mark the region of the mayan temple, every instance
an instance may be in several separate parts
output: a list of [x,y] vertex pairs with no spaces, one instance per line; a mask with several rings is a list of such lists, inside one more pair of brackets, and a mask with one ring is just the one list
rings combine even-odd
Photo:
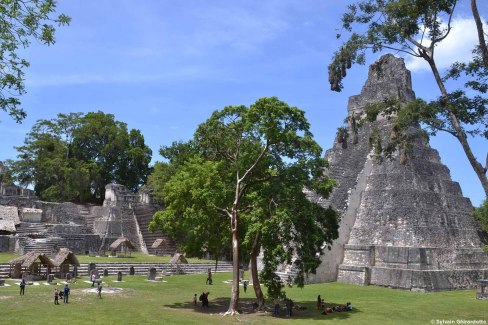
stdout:
[[[331,204],[341,213],[340,236],[334,243],[331,250],[326,252],[321,267],[309,278],[309,282],[337,281],[360,285],[376,285],[422,291],[434,291],[476,287],[477,281],[482,278],[488,278],[488,254],[481,249],[480,229],[473,217],[473,208],[470,199],[463,197],[459,184],[451,180],[449,169],[441,162],[438,152],[420,139],[414,144],[407,163],[401,164],[398,155],[393,160],[385,159],[381,162],[374,158],[368,139],[374,127],[378,129],[383,142],[388,142],[391,129],[390,121],[383,117],[358,129],[358,142],[353,145],[351,128],[345,141],[335,140],[333,147],[326,154],[330,162],[329,175],[339,183],[328,200],[321,201],[324,206]],[[368,77],[360,95],[349,97],[348,114],[360,114],[367,104],[394,97],[405,103],[415,99],[410,74],[402,59],[386,54],[370,67]]]

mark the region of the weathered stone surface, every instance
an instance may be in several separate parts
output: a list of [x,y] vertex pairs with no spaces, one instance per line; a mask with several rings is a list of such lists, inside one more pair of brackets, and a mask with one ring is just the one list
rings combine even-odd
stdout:
[[[324,262],[315,275],[308,278],[310,282],[331,281],[335,280],[362,285],[371,284],[422,291],[448,290],[458,288],[474,288],[488,270],[488,254],[482,251],[478,225],[473,218],[473,210],[470,200],[462,196],[459,184],[451,180],[449,168],[443,165],[437,152],[420,139],[414,143],[407,165],[400,164],[397,153],[394,160],[384,159],[381,163],[373,157],[368,138],[373,128],[378,128],[384,144],[389,141],[391,122],[383,117],[358,129],[358,144],[348,143],[346,149],[336,141],[326,156],[330,161],[329,175],[339,183],[327,201],[309,194],[325,206],[332,205],[341,213],[340,236],[334,243],[331,250],[324,255]],[[361,114],[366,104],[394,97],[405,103],[416,98],[411,86],[410,72],[406,69],[402,59],[398,59],[391,55],[385,55],[370,68],[368,79],[360,95],[349,98],[348,114]]]
[[479,299],[488,299],[488,279],[481,279],[483,280],[479,280],[476,298]]
[[[75,252],[93,255],[103,253],[105,247],[123,234],[133,243],[138,251],[148,253],[147,243],[154,242],[153,234],[148,231],[147,227],[154,213],[161,208],[158,204],[153,203],[151,194],[147,189],[134,194],[122,185],[111,184],[106,187],[106,199],[103,206],[74,204],[69,202],[57,203],[41,201],[30,192],[15,186],[8,186],[0,182],[0,252],[13,252],[22,254],[35,250],[50,255],[54,255],[60,247],[66,247]],[[167,239],[168,247],[167,252],[174,252],[175,246],[172,240],[160,232],[156,236]]]
[[156,268],[150,268],[148,274],[148,280],[155,280],[156,278],[157,272]]

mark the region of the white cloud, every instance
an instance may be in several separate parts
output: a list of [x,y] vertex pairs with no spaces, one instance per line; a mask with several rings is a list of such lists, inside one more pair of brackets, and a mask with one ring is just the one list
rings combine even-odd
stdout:
[[[471,18],[462,18],[458,17],[452,20],[452,30],[445,40],[444,40],[435,47],[434,57],[436,62],[437,68],[441,70],[450,67],[455,61],[464,62],[469,61],[472,56],[472,51],[477,43],[478,41],[476,27],[474,20]],[[407,68],[413,72],[431,71],[427,62],[423,59],[410,56],[407,56],[406,61]]]
[[26,80],[27,87],[65,86],[79,85],[94,84],[92,83],[101,84],[117,83],[124,84],[133,84],[158,81],[166,81],[171,82],[185,80],[190,80],[210,75],[208,70],[198,66],[188,66],[177,70],[160,73],[154,72],[156,73],[149,74],[134,72],[135,73],[128,72],[116,74],[105,74],[93,73],[62,75],[43,75],[42,77],[34,75]]

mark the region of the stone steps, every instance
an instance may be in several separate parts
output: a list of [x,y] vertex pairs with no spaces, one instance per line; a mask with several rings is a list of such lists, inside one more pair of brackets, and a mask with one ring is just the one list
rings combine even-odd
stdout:
[[47,228],[45,224],[35,223],[21,222],[19,226],[18,226],[16,230],[17,234],[22,235],[38,234],[42,234],[47,233]]
[[46,254],[50,256],[54,256],[60,247],[66,247],[66,239],[59,237],[48,237],[50,238],[45,238],[31,239],[27,241],[25,245],[23,250],[25,255],[26,252],[36,251]]
[[81,218],[86,222],[86,226],[89,231],[92,232],[94,231],[94,226],[95,216],[92,215],[90,211],[86,206],[82,205],[77,205],[78,211]]
[[155,240],[160,238],[165,239],[168,244],[168,247],[162,250],[158,248],[158,253],[162,253],[166,255],[173,255],[176,250],[176,246],[173,241],[159,230],[157,230],[154,232],[149,231],[148,227],[153,218],[154,213],[158,210],[156,207],[150,205],[140,204],[142,205],[137,205],[133,208],[139,227],[141,233],[145,244],[149,254],[156,255],[156,249],[151,247]]

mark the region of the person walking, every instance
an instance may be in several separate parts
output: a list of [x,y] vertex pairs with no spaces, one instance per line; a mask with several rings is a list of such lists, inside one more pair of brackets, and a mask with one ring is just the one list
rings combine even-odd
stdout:
[[243,280],[243,285],[244,293],[248,292],[247,291],[248,281],[247,280]]
[[59,291],[56,287],[54,290],[54,303],[55,305],[59,305]]
[[63,291],[64,291],[63,300],[64,303],[68,303],[68,301],[70,290],[69,286],[66,284]]
[[20,283],[20,295],[24,295],[25,293],[25,289],[26,283],[23,277]]

